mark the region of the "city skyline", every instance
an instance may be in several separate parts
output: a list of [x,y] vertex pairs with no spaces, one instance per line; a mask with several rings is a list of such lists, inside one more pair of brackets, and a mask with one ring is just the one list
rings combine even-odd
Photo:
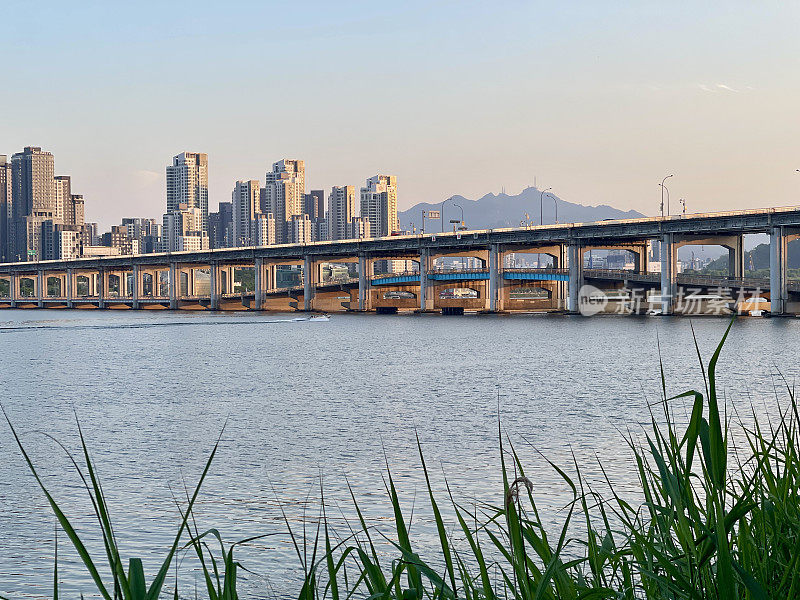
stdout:
[[[800,190],[796,146],[800,131],[792,99],[800,88],[795,30],[800,8],[733,3],[671,8],[666,16],[658,5],[553,7],[505,3],[487,6],[472,3],[388,6],[361,3],[336,8],[313,2],[286,13],[270,6],[229,7],[199,3],[190,16],[176,7],[160,7],[163,18],[151,23],[146,10],[84,5],[7,8],[0,30],[9,47],[28,47],[24,60],[7,62],[0,102],[0,137],[6,150],[37,144],[60,157],[60,169],[73,175],[73,186],[95,202],[95,217],[105,228],[127,215],[158,214],[165,191],[162,162],[181,147],[207,151],[214,166],[209,176],[209,208],[229,198],[231,182],[262,176],[272,156],[300,156],[309,164],[308,187],[318,189],[359,182],[366,173],[394,172],[404,184],[399,209],[456,194],[472,198],[503,189],[517,191],[537,181],[575,203],[610,205],[656,215],[662,177],[673,172],[673,198],[685,197],[696,211],[792,204]],[[291,55],[292,68],[269,68],[269,77],[253,77],[277,56]],[[191,51],[178,78],[173,63]],[[30,24],[37,23],[37,44],[30,46]],[[290,101],[273,89],[295,89]],[[247,35],[268,25],[273,35]],[[59,89],[57,101],[47,90]]]

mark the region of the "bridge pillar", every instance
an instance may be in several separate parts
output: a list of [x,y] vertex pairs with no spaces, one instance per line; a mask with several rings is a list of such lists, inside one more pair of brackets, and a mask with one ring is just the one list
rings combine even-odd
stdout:
[[106,292],[108,288],[108,275],[105,269],[101,269],[97,277],[97,283],[98,307],[102,309],[106,308]]
[[17,300],[19,297],[19,282],[18,277],[15,273],[11,273],[9,277],[9,286],[10,304],[13,309],[17,306]]
[[744,277],[744,250],[743,235],[737,235],[735,236],[731,236],[732,240],[728,247],[729,259],[729,276],[736,278],[740,278]]
[[74,289],[75,283],[75,277],[74,270],[71,268],[67,269],[66,282],[65,288],[66,288],[65,294],[67,303],[67,308],[74,308],[74,297],[75,293]]
[[639,273],[646,273],[648,270],[648,263],[649,247],[647,243],[638,245],[632,251],[634,258],[634,272]]
[[661,288],[660,292],[663,315],[669,315],[673,313],[674,303],[677,290],[677,248],[674,241],[674,235],[670,233],[662,235],[660,247],[661,267]]
[[501,267],[502,255],[498,244],[491,244],[489,249],[488,258],[488,268],[489,272],[488,289],[488,311],[492,313],[502,311],[504,308],[502,294]]
[[44,273],[41,269],[37,270],[36,281],[36,294],[37,304],[40,309],[44,307],[45,290],[45,286],[43,286],[44,278]]
[[254,284],[255,288],[254,293],[255,296],[253,310],[261,310],[264,302],[264,291],[265,285],[264,260],[261,258],[256,258],[254,262]]
[[770,232],[770,313],[776,315],[782,315],[786,313],[786,307],[788,296],[786,283],[787,273],[787,241],[783,227],[773,227]]
[[420,275],[420,292],[419,296],[420,304],[419,312],[425,312],[434,310],[434,287],[429,284],[428,275],[431,269],[433,260],[432,261],[430,249],[425,248],[420,249],[419,269]]
[[[556,281],[557,301],[558,310],[567,311],[568,305],[569,290],[567,281]],[[568,247],[562,243],[559,248],[559,252],[558,263],[554,267],[561,269],[567,268],[568,262],[567,258],[568,252]]]
[[210,263],[210,310],[218,310],[220,301],[221,269],[219,263]]
[[580,290],[583,286],[584,282],[583,267],[583,254],[580,242],[571,242],[567,248],[567,256],[569,268],[568,297],[567,311],[571,313],[578,313],[580,309]]
[[358,260],[358,273],[359,277],[358,288],[358,311],[367,311],[371,309],[371,279],[373,275],[373,261],[367,257],[365,253],[359,253]]
[[179,286],[179,272],[177,263],[172,262],[169,266],[168,288],[169,292],[169,306],[171,310],[178,310]]
[[135,264],[132,267],[133,276],[132,297],[132,305],[133,309],[140,309],[140,297],[143,291],[142,280],[142,273],[139,265]]
[[304,257],[303,274],[304,302],[304,310],[309,311],[313,310],[313,301],[315,292],[317,275],[317,265],[308,254]]

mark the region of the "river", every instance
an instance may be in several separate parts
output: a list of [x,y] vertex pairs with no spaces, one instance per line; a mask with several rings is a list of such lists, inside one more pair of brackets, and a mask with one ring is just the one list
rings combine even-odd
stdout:
[[[419,435],[437,492],[443,494],[445,476],[459,501],[502,501],[498,444],[498,408],[502,429],[519,452],[535,485],[535,495],[550,521],[557,525],[567,495],[564,485],[536,451],[568,467],[574,454],[590,478],[597,475],[597,456],[620,489],[635,490],[635,475],[620,431],[638,431],[649,419],[648,404],[659,400],[661,356],[670,394],[703,386],[690,330],[693,323],[703,356],[707,359],[729,323],[725,318],[581,317],[542,315],[444,317],[436,315],[334,315],[326,322],[294,320],[298,315],[133,311],[4,310],[0,312],[0,401],[46,482],[100,559],[89,501],[63,450],[40,431],[52,435],[72,452],[78,452],[77,414],[106,491],[123,555],[143,557],[149,581],[160,564],[180,519],[172,497],[182,495],[182,480],[192,486],[226,421],[221,444],[196,508],[199,528],[218,527],[227,541],[268,533],[279,533],[241,549],[237,558],[253,572],[242,585],[244,598],[297,597],[300,575],[280,509],[298,531],[318,514],[320,479],[335,523],[353,515],[347,480],[371,522],[385,525],[391,514],[383,482],[388,462],[405,507],[416,510],[411,534],[423,554],[435,546],[434,532],[424,509],[424,483],[416,451],[415,430]],[[8,425],[0,422],[0,594],[16,598],[51,597],[55,520],[13,440]],[[720,384],[732,408],[770,403],[779,371],[791,382],[800,375],[800,319],[741,319],[736,322],[720,362]],[[92,597],[92,588],[63,534],[59,534],[59,563],[63,598]],[[182,571],[183,592],[192,595],[196,574],[187,561]]]

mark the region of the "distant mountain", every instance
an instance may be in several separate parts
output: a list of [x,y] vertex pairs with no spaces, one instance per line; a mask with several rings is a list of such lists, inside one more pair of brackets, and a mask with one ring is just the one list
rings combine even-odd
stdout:
[[[497,194],[488,194],[477,200],[471,200],[460,196],[454,196],[452,201],[446,201],[443,214],[445,231],[452,230],[449,219],[461,219],[461,212],[455,204],[462,206],[465,225],[470,229],[481,229],[519,226],[521,221],[528,220],[539,225],[541,191],[535,187],[528,187],[517,195]],[[637,211],[623,211],[607,205],[589,206],[564,201],[546,191],[542,208],[544,224],[551,224],[556,222],[556,203],[558,223],[588,222],[610,219],[638,218],[645,216]],[[441,204],[420,203],[405,211],[399,212],[400,227],[404,230],[410,229],[411,222],[419,230],[421,224],[421,211],[440,210]],[[426,231],[437,232],[441,227],[441,222],[426,224]]]

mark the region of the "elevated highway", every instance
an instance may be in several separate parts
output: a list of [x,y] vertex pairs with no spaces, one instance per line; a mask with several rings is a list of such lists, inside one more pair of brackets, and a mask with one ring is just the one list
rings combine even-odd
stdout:
[[[787,242],[800,237],[800,206],[785,207],[663,217],[428,234],[302,244],[50,261],[0,264],[0,307],[192,308],[213,309],[225,308],[323,310],[346,308],[350,310],[415,309],[420,311],[465,309],[492,312],[533,309],[578,311],[582,301],[581,291],[587,283],[599,289],[637,286],[657,292],[663,314],[672,314],[684,287],[745,289],[770,300],[772,314],[800,313],[800,289],[786,277]],[[681,246],[719,244],[728,250],[728,277],[710,279],[677,273],[677,251]],[[743,234],[763,233],[770,236],[770,279],[757,280],[745,278]],[[621,272],[584,268],[584,253],[593,249],[621,249],[631,253],[633,268]],[[553,257],[551,269],[517,269],[509,267],[504,257],[512,253],[540,253]],[[481,268],[456,270],[436,269],[435,259],[456,256],[475,258]],[[330,281],[323,278],[323,265],[354,263],[354,277]],[[300,273],[299,285],[287,286],[279,280],[280,268],[293,267]],[[392,265],[394,260],[415,264],[412,273],[374,273]],[[648,254],[655,242],[660,250],[659,273],[647,272]],[[252,270],[252,289],[237,289],[236,269]]]

